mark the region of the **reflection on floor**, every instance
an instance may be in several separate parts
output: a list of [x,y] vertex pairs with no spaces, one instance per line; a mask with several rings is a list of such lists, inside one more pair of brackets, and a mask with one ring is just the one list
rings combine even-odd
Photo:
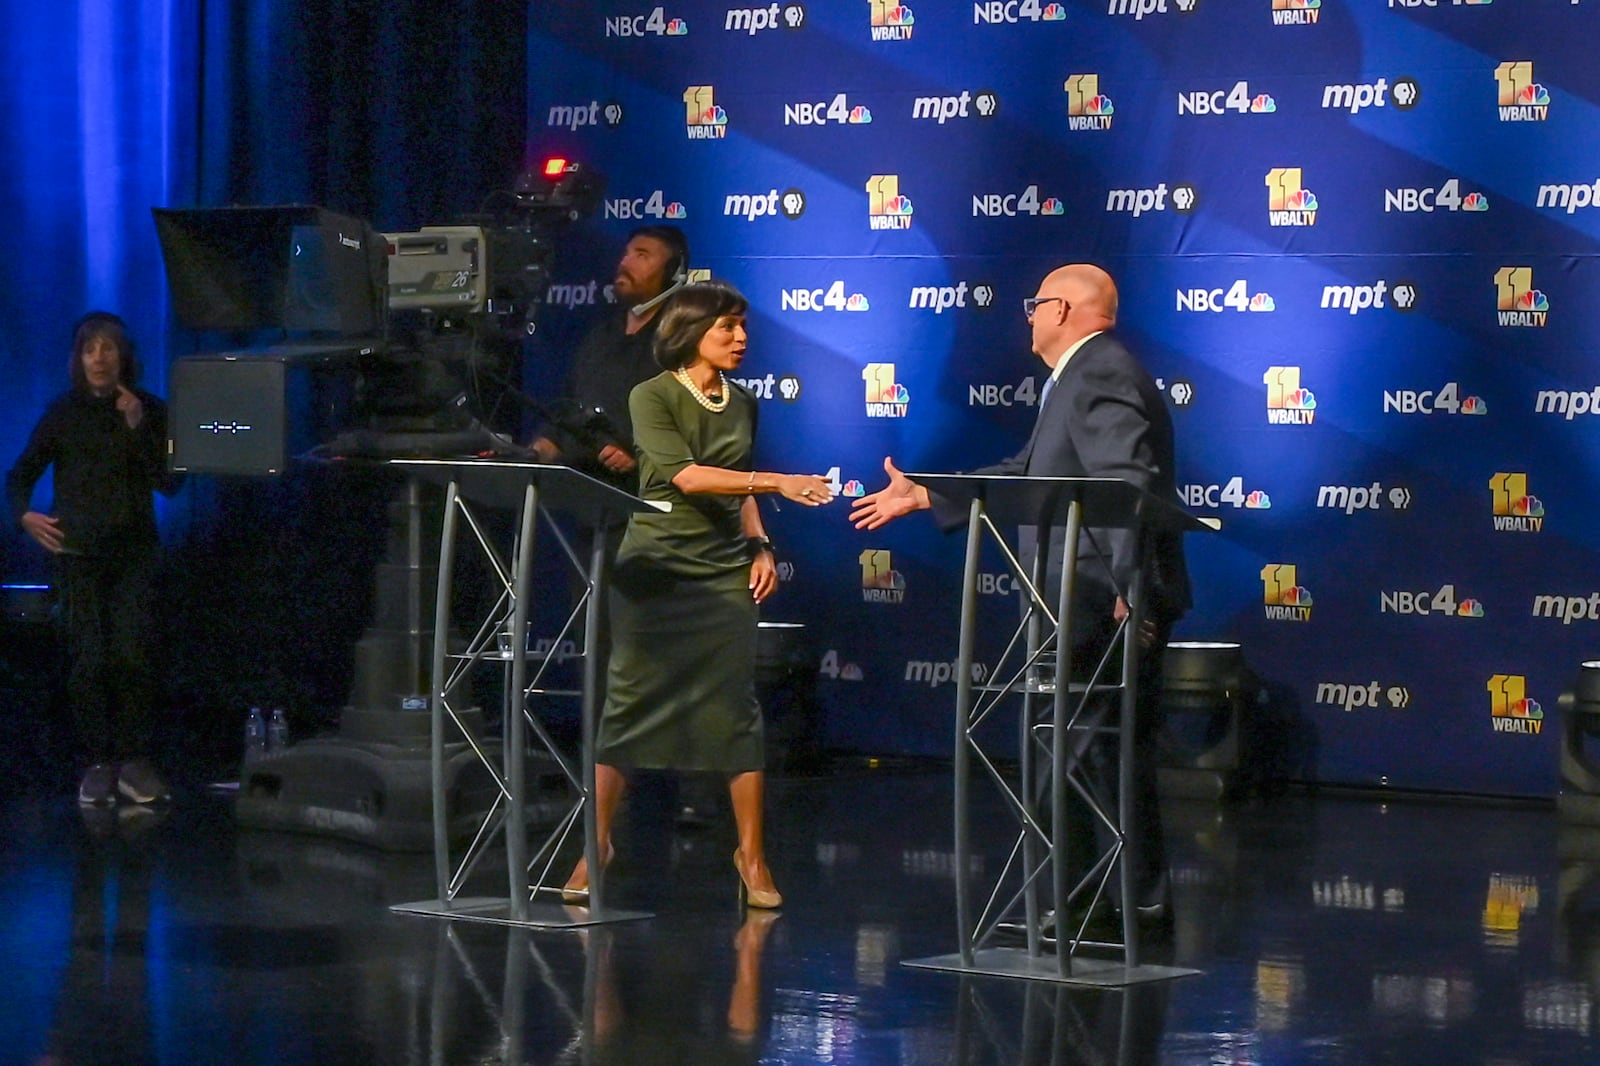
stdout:
[[167,811],[80,811],[68,796],[10,798],[0,808],[1,1063],[313,1064],[622,1063],[1287,1063],[1520,1064],[1600,1062],[1593,998],[1600,983],[1600,843],[1559,830],[1549,808],[1296,797],[1244,808],[1172,802],[1167,816],[1176,887],[1176,931],[1161,959],[1204,975],[1125,991],[1095,991],[991,978],[966,979],[903,968],[901,960],[954,949],[948,782],[944,772],[841,770],[829,776],[774,781],[769,844],[786,905],[781,914],[738,910],[728,826],[674,827],[670,803],[644,789],[632,801],[614,869],[617,904],[654,913],[653,919],[570,931],[531,931],[390,914],[387,905],[432,895],[430,857],[389,854],[329,840],[237,831],[226,796],[188,791]]

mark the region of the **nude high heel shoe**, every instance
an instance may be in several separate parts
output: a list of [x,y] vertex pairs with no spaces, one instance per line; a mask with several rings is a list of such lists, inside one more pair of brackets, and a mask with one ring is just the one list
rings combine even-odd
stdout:
[[751,908],[774,909],[781,907],[783,901],[782,896],[778,891],[752,888],[745,878],[742,861],[742,850],[736,850],[733,857],[733,863],[739,876],[739,899],[741,904]]

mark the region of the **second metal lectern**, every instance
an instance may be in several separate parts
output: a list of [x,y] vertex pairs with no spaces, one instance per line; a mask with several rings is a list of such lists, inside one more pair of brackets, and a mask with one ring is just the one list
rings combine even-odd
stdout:
[[[1105,897],[1113,877],[1120,878],[1120,899],[1133,900],[1132,861],[1142,843],[1130,829],[1140,627],[1146,609],[1142,570],[1122,593],[1130,609],[1104,657],[1087,680],[1072,678],[1072,607],[1081,529],[1104,528],[1134,530],[1142,560],[1152,529],[1187,531],[1210,528],[1179,509],[1121,479],[930,474],[911,474],[912,480],[945,497],[969,502],[959,642],[954,751],[956,905],[959,949],[956,954],[906,962],[913,967],[1113,988],[1188,975],[1198,971],[1141,964],[1135,907],[1124,906],[1121,943],[1091,942],[1067,920],[1072,908],[1087,909]],[[972,668],[976,638],[980,549],[986,537],[995,541],[1023,591],[1025,610],[986,684],[975,684]],[[996,785],[1017,830],[1009,854],[974,920],[971,788],[975,778]],[[1082,867],[1090,872],[1070,885],[1065,841],[1068,794],[1073,793],[1110,832],[1111,846]],[[979,731],[1014,696],[1020,696],[1017,773],[1010,778],[979,739]],[[1114,805],[1098,794],[1086,774],[1084,757],[1101,734],[1119,733],[1119,797]],[[1048,603],[1050,529],[1065,527],[1059,596]],[[1001,528],[1037,526],[1039,545],[1030,562],[1019,559]],[[1025,929],[1026,948],[992,946],[1000,924],[1013,921]],[[1056,952],[1045,952],[1040,924],[1048,908],[1056,917]],[[1122,961],[1080,957],[1084,947],[1112,950]]]

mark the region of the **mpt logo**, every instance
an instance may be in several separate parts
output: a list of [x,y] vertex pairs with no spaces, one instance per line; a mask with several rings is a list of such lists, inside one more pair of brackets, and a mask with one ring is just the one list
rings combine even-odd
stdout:
[[[1105,209],[1109,213],[1129,213],[1136,218],[1147,212],[1165,212],[1168,208],[1168,186],[1163,182],[1152,188],[1113,189],[1108,192]],[[1197,206],[1198,196],[1195,187],[1186,183],[1171,187],[1171,209],[1180,214],[1190,214]]]
[[1370,107],[1385,108],[1391,98],[1398,110],[1410,110],[1419,102],[1421,94],[1420,86],[1414,78],[1404,77],[1396,79],[1392,86],[1387,79],[1380,77],[1376,82],[1355,84],[1332,84],[1325,86],[1321,105],[1323,109],[1347,110],[1352,116]]
[[1061,2],[1042,2],[1038,0],[978,0],[974,5],[973,24],[1014,24],[1024,21],[1036,22],[1043,21],[1063,21],[1066,16],[1065,8]]
[[1393,284],[1381,280],[1369,285],[1330,285],[1323,288],[1321,303],[1322,309],[1346,310],[1351,316],[1370,309],[1382,309],[1389,307],[1406,314],[1416,309],[1420,297],[1416,284],[1409,281],[1398,281]]
[[1172,10],[1191,15],[1197,9],[1197,0],[1175,0],[1169,9],[1169,0],[1108,0],[1108,14],[1112,16],[1132,16],[1136,21],[1153,14],[1165,14]]
[[806,202],[803,192],[795,187],[780,193],[774,189],[765,194],[730,194],[725,199],[724,215],[730,217],[742,217],[747,221],[753,221],[758,218],[775,216],[780,212],[791,221],[797,219],[804,213]]
[[1489,206],[1487,198],[1480,192],[1471,192],[1463,196],[1460,191],[1461,184],[1459,178],[1450,178],[1436,188],[1398,188],[1385,190],[1385,212],[1420,213],[1430,213],[1436,210],[1479,212],[1487,211]]
[[1410,490],[1402,486],[1393,486],[1386,490],[1379,482],[1375,481],[1369,485],[1344,486],[1340,485],[1323,485],[1318,488],[1316,507],[1323,509],[1343,510],[1349,516],[1360,510],[1381,510],[1386,503],[1393,510],[1400,511],[1409,509],[1413,498]]
[[1473,395],[1462,396],[1462,391],[1456,381],[1447,382],[1436,390],[1384,390],[1383,413],[1419,414],[1430,415],[1437,413],[1468,415],[1487,415],[1487,405],[1480,397]]
[[1270,94],[1262,93],[1252,94],[1248,82],[1241,79],[1230,90],[1192,91],[1178,94],[1178,113],[1195,115],[1222,114],[1230,111],[1240,114],[1271,114],[1277,111],[1276,101]]
[[1339,707],[1348,712],[1358,708],[1378,708],[1386,706],[1391,709],[1404,709],[1411,702],[1411,694],[1405,686],[1394,685],[1386,686],[1378,680],[1366,683],[1334,683],[1318,682],[1314,702],[1320,705]]
[[1009,195],[996,193],[972,195],[972,213],[974,217],[1059,216],[1064,215],[1064,204],[1058,199],[1050,195],[1041,200],[1037,185],[1031,183],[1021,194]]
[[912,120],[931,120],[941,124],[954,119],[970,117],[974,114],[985,119],[994,117],[998,113],[999,99],[995,92],[985,89],[974,93],[964,90],[958,95],[917,97],[912,102]]
[[918,286],[911,289],[908,304],[909,309],[928,309],[939,315],[948,310],[967,307],[969,294],[974,308],[986,309],[992,305],[994,298],[994,288],[985,282],[969,286],[964,280],[953,286]]
[[1269,313],[1275,311],[1275,300],[1266,292],[1249,293],[1246,279],[1238,279],[1225,290],[1218,288],[1194,288],[1176,290],[1176,310],[1183,312],[1220,313],[1229,309],[1239,312]]
[[552,105],[548,112],[547,125],[553,128],[563,128],[574,132],[581,128],[597,126],[603,121],[607,127],[615,128],[621,125],[624,115],[623,106],[615,100],[603,103],[599,101],[576,105]]
[[607,16],[605,22],[605,37],[682,36],[688,35],[688,26],[683,18],[666,18],[663,7],[657,6],[648,15],[634,16]]
[[1195,388],[1192,382],[1182,378],[1172,379],[1170,384],[1158,379],[1156,385],[1166,391],[1174,406],[1181,408],[1186,408],[1192,404],[1195,396]]
[[806,11],[801,3],[790,3],[781,7],[775,2],[766,7],[739,9],[730,9],[727,13],[724,27],[726,31],[744,32],[751,36],[761,31],[783,27],[790,30],[802,29],[806,20]]
[[798,399],[801,391],[800,379],[793,375],[777,376],[769,372],[765,377],[747,378],[727,378],[743,387],[759,400],[781,399],[785,402],[793,402]]
[[680,220],[688,218],[685,206],[679,201],[668,199],[662,190],[655,190],[648,197],[609,199],[604,202],[604,218],[611,219],[639,220],[646,218]]
[[1600,206],[1600,179],[1591,184],[1545,184],[1539,186],[1536,202],[1536,207],[1563,209],[1570,215],[1581,209]]
[[826,310],[860,312],[870,310],[869,300],[861,293],[847,294],[845,284],[842,280],[836,280],[825,290],[821,288],[796,288],[783,290],[781,296],[781,310],[820,312]]

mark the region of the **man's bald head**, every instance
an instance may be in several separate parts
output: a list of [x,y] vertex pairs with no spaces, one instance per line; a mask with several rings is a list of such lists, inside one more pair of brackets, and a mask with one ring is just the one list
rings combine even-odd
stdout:
[[1040,302],[1033,320],[1034,350],[1051,368],[1070,346],[1085,337],[1115,325],[1118,309],[1118,295],[1115,283],[1106,271],[1094,265],[1081,263],[1063,266],[1049,273],[1040,284],[1037,295]]

